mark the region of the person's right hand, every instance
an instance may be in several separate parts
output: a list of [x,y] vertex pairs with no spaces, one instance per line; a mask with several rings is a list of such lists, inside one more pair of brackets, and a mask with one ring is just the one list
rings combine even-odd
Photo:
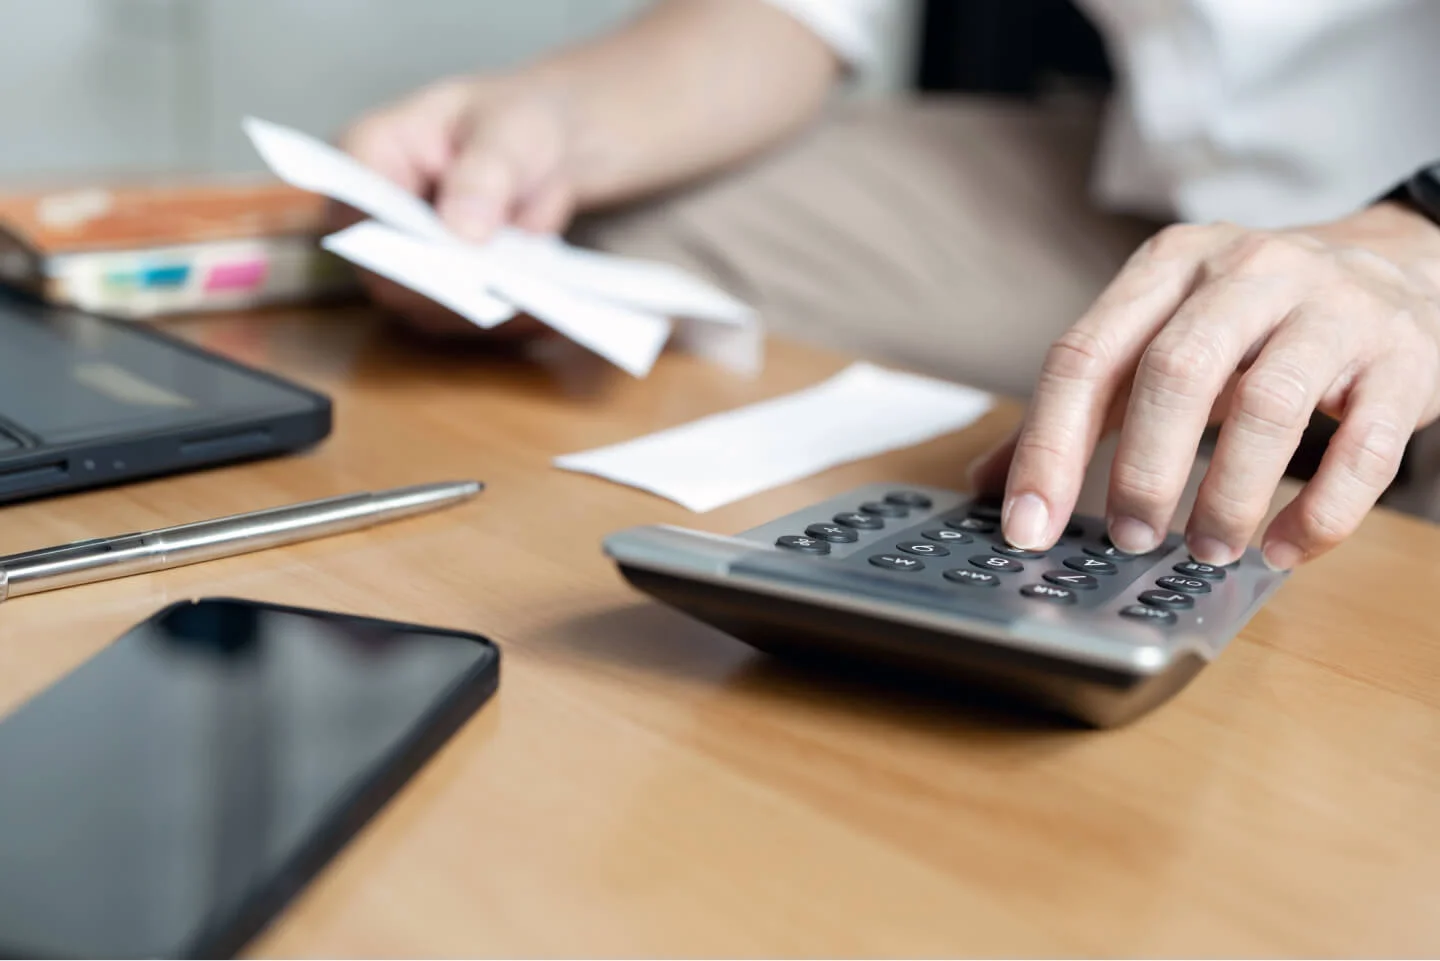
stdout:
[[[537,82],[518,82],[510,78],[481,76],[444,80],[362,118],[341,136],[340,147],[361,162],[434,205],[443,221],[458,235],[481,243],[503,224],[538,233],[557,233],[567,226],[576,208],[577,196],[573,174],[573,139],[563,95]],[[479,330],[442,307],[404,287],[363,271],[362,282],[373,299],[423,328],[437,332]],[[494,332],[514,336],[533,332],[536,325],[511,321]],[[357,212],[345,208],[335,211],[336,227],[359,220]]]

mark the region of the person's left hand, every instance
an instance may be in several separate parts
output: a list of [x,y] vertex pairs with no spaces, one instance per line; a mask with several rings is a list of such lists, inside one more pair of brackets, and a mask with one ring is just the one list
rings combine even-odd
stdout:
[[1207,424],[1222,424],[1186,530],[1188,548],[1198,561],[1222,565],[1237,559],[1255,535],[1314,410],[1340,421],[1313,480],[1274,519],[1262,537],[1266,564],[1285,570],[1326,551],[1352,533],[1395,476],[1411,433],[1440,416],[1440,228],[1411,211],[1387,202],[1340,222],[1301,230],[1252,232],[1229,225],[1169,227],[1143,245],[1087,314],[1051,347],[1023,425],[1012,440],[988,457],[971,476],[982,490],[1004,487],[1003,532],[1014,546],[1042,550],[1055,544],[1076,502],[1087,465],[1102,434],[1117,425],[1121,432],[1108,490],[1107,521],[1112,542],[1125,552],[1144,553],[1158,546],[1174,517]]

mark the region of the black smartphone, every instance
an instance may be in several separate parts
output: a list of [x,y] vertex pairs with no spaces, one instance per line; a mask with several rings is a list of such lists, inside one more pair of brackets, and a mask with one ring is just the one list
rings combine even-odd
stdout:
[[492,642],[475,634],[227,598],[173,604],[132,630],[0,721],[0,952],[9,957],[213,957],[233,955],[266,924],[498,688],[500,653]]

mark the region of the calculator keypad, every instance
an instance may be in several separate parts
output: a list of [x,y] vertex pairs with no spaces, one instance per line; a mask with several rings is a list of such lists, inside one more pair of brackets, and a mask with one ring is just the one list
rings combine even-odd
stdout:
[[[1226,578],[1226,569],[1189,560],[1179,563],[1160,559],[1177,545],[1174,535],[1152,555],[1130,555],[1112,545],[1099,518],[1072,517],[1058,543],[1048,551],[1025,550],[1007,544],[998,530],[1002,508],[994,501],[971,502],[957,509],[931,512],[932,498],[920,491],[892,490],[804,528],[804,535],[782,536],[777,543],[798,553],[815,555],[815,563],[868,565],[878,578],[893,574],[951,585],[957,597],[971,596],[974,588],[997,589],[1036,603],[1107,608],[1115,616],[1166,626],[1178,623],[1177,612],[1191,611]],[[962,544],[970,547],[955,556]]]

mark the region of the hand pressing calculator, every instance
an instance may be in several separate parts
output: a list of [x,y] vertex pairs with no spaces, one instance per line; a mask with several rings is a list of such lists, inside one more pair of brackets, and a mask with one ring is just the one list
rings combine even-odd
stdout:
[[928,486],[872,484],[730,537],[663,525],[635,527],[608,536],[604,549],[635,588],[765,651],[855,662],[936,681],[981,684],[1102,728],[1128,722],[1169,699],[1217,655],[1287,576],[1267,568],[1254,548],[1226,568],[1193,561],[1177,532],[1149,555],[1127,555],[1108,542],[1102,518],[1074,516],[1056,547],[1044,552],[1009,547],[999,532],[999,502]]

